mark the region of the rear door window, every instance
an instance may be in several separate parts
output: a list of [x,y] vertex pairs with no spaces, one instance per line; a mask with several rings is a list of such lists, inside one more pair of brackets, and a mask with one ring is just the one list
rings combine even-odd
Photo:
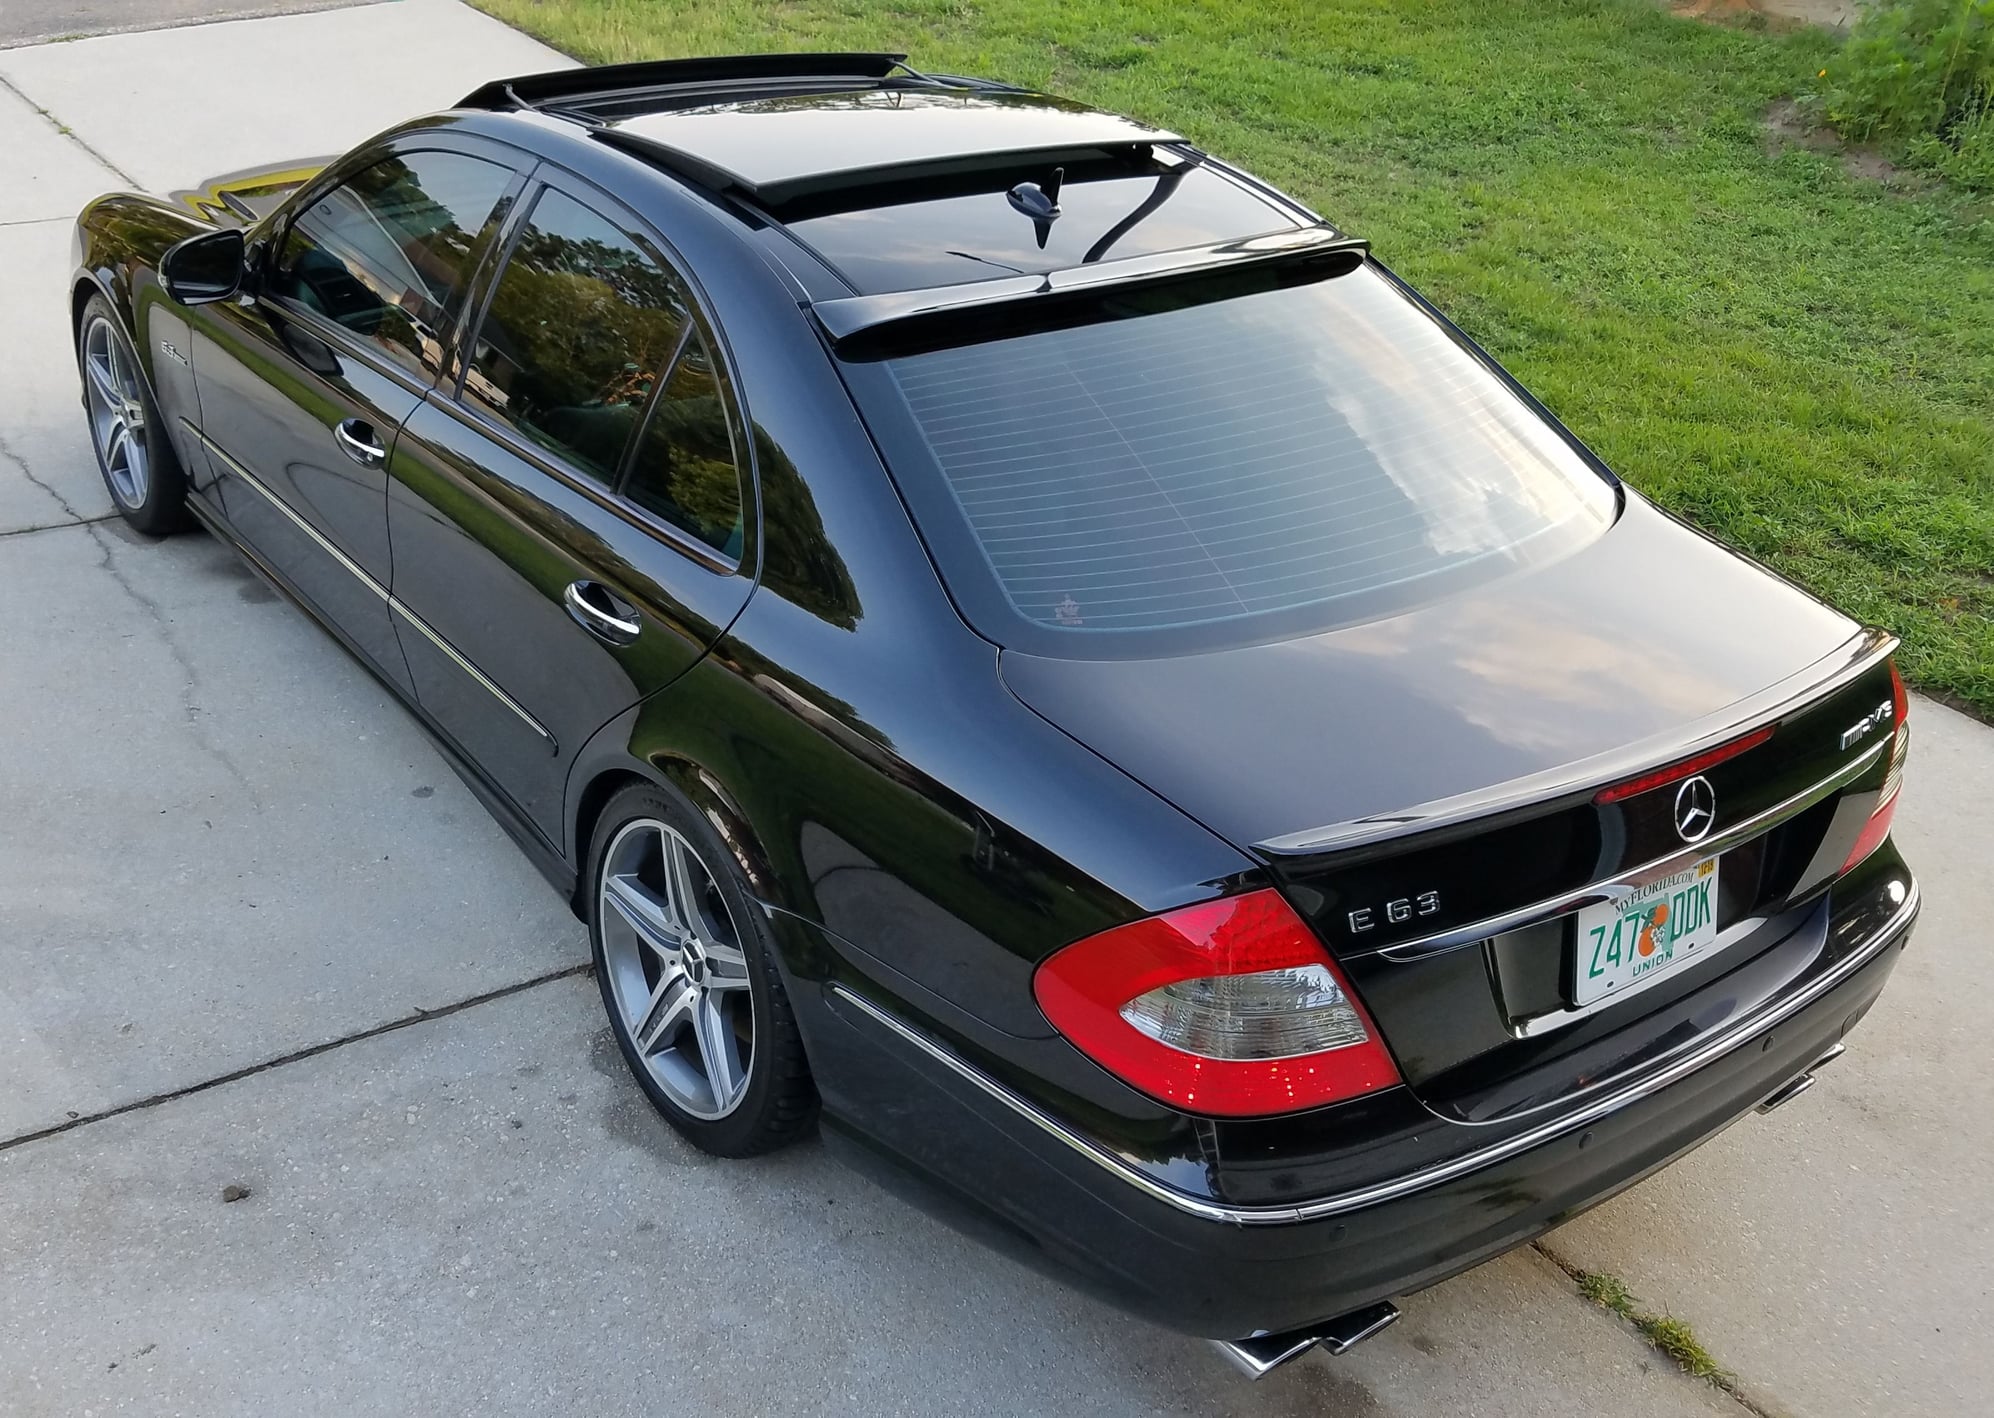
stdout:
[[678,354],[690,327],[687,303],[678,281],[617,224],[560,190],[544,189],[498,278],[472,350],[463,390],[463,398],[606,488],[612,488],[652,394]]
[[366,168],[320,196],[291,220],[278,254],[269,294],[281,303],[325,317],[364,339],[397,364],[432,378],[441,370],[443,336],[465,292],[480,236],[516,176],[510,167],[456,152],[436,150],[398,154]]

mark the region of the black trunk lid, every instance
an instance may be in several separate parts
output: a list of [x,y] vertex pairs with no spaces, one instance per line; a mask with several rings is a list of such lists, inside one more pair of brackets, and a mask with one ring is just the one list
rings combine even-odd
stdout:
[[[1259,859],[1344,965],[1412,1086],[1434,1111],[1469,1122],[1516,1115],[1600,1085],[1713,1025],[1711,982],[1736,975],[1720,1009],[1727,1019],[1807,964],[1807,905],[1839,865],[1862,815],[1840,801],[1880,782],[1888,732],[1847,735],[1891,697],[1888,642],[1631,498],[1614,529],[1578,555],[1408,614],[1306,638],[1157,660],[1057,660],[1004,652],[1006,683],[1040,713]],[[1690,774],[1602,803],[1600,790],[1713,751],[1718,761],[1695,765],[1714,796],[1714,823],[1691,831],[1721,854],[1715,903],[1722,949],[1611,1005],[1573,1009],[1570,914],[1597,899],[1598,884],[1704,854],[1677,829],[1677,795]]]

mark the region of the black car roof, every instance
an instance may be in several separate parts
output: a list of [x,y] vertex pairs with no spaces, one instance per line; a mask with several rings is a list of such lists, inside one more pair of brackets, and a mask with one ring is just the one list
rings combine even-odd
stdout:
[[[981,79],[921,74],[895,53],[742,56],[581,68],[494,81],[467,95],[458,107],[527,110],[576,122],[601,141],[664,168],[723,203],[782,230],[842,279],[856,297],[825,330],[842,339],[871,324],[905,317],[903,293],[950,289],[946,308],[1027,295],[1033,278],[1084,270],[1096,285],[1124,266],[1147,282],[1169,273],[1172,251],[1200,269],[1219,261],[1289,259],[1296,244],[1353,247],[1309,212],[1203,153],[1173,132],[1071,101]],[[1008,195],[1023,182],[1037,185],[1059,203],[1052,220],[1038,220]]]

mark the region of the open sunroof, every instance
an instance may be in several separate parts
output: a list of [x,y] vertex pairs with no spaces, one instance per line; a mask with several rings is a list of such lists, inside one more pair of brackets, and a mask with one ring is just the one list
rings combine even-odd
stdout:
[[1028,159],[1051,166],[1182,141],[1176,134],[1119,116],[1037,94],[947,88],[891,89],[789,95],[634,115],[597,130],[602,137],[640,147],[717,190],[739,190],[767,208],[851,186],[942,178]]

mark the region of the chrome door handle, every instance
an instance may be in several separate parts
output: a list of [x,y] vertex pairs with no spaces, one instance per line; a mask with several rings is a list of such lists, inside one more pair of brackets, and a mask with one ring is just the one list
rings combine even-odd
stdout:
[[589,581],[576,581],[567,586],[564,593],[564,602],[572,618],[597,637],[613,645],[629,645],[637,639],[641,631],[641,623],[634,609],[625,605],[599,585]]
[[364,420],[349,418],[334,426],[335,440],[346,455],[363,466],[376,467],[385,462],[388,453],[385,448],[373,442],[374,430]]

